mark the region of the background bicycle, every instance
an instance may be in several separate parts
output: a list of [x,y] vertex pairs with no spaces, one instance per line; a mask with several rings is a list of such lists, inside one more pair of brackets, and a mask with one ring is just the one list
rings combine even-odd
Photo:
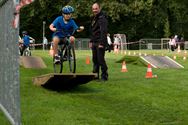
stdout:
[[29,46],[24,49],[24,51],[22,50],[23,48],[23,44],[21,43],[19,43],[19,54],[21,57],[21,51],[23,51],[23,56],[31,56],[31,54],[32,56],[31,51]]

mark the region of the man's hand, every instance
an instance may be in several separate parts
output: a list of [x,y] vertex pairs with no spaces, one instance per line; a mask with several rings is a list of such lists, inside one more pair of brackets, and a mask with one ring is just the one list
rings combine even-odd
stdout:
[[104,46],[100,44],[99,44],[98,48],[104,48]]
[[89,42],[89,48],[92,48],[92,44],[93,43]]
[[80,26],[78,30],[76,31],[78,32],[82,32],[84,30],[84,26]]
[[80,30],[84,30],[84,26],[80,26]]

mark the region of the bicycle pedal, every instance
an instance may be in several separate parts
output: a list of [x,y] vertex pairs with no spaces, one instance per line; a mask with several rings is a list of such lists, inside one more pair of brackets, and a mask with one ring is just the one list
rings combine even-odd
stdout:
[[61,64],[61,62],[59,61],[55,61],[54,64]]
[[67,58],[63,58],[63,61],[67,61]]

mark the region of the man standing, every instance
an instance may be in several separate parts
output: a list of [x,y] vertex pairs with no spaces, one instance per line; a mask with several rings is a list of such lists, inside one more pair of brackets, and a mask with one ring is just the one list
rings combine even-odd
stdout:
[[47,50],[48,46],[47,48],[48,44],[48,41],[46,37],[44,35],[43,42],[43,50]]
[[107,70],[108,68],[105,61],[105,51],[107,43],[107,32],[108,34],[107,23],[108,23],[106,15],[102,12],[99,4],[98,3],[94,3],[92,6],[92,11],[94,16],[93,16],[91,24],[91,39],[89,45],[92,50],[93,68],[93,73],[98,73],[98,79],[99,77],[99,73],[100,67],[102,72],[101,75],[101,80],[103,81],[107,81],[108,79],[108,75]]

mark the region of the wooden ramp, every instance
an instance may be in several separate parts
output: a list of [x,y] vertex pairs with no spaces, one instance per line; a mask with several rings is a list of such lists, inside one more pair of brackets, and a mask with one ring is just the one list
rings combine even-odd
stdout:
[[97,74],[91,73],[85,74],[87,73],[64,73],[60,74],[56,73],[49,73],[51,74],[47,74],[33,78],[33,84],[38,86],[42,86],[49,89],[55,90],[59,90],[68,88],[72,88],[79,85],[88,83],[90,81],[94,80],[97,76]]
[[25,68],[36,68],[37,69],[42,68],[46,68],[47,67],[41,57],[26,56],[20,56],[20,65],[21,65]]

